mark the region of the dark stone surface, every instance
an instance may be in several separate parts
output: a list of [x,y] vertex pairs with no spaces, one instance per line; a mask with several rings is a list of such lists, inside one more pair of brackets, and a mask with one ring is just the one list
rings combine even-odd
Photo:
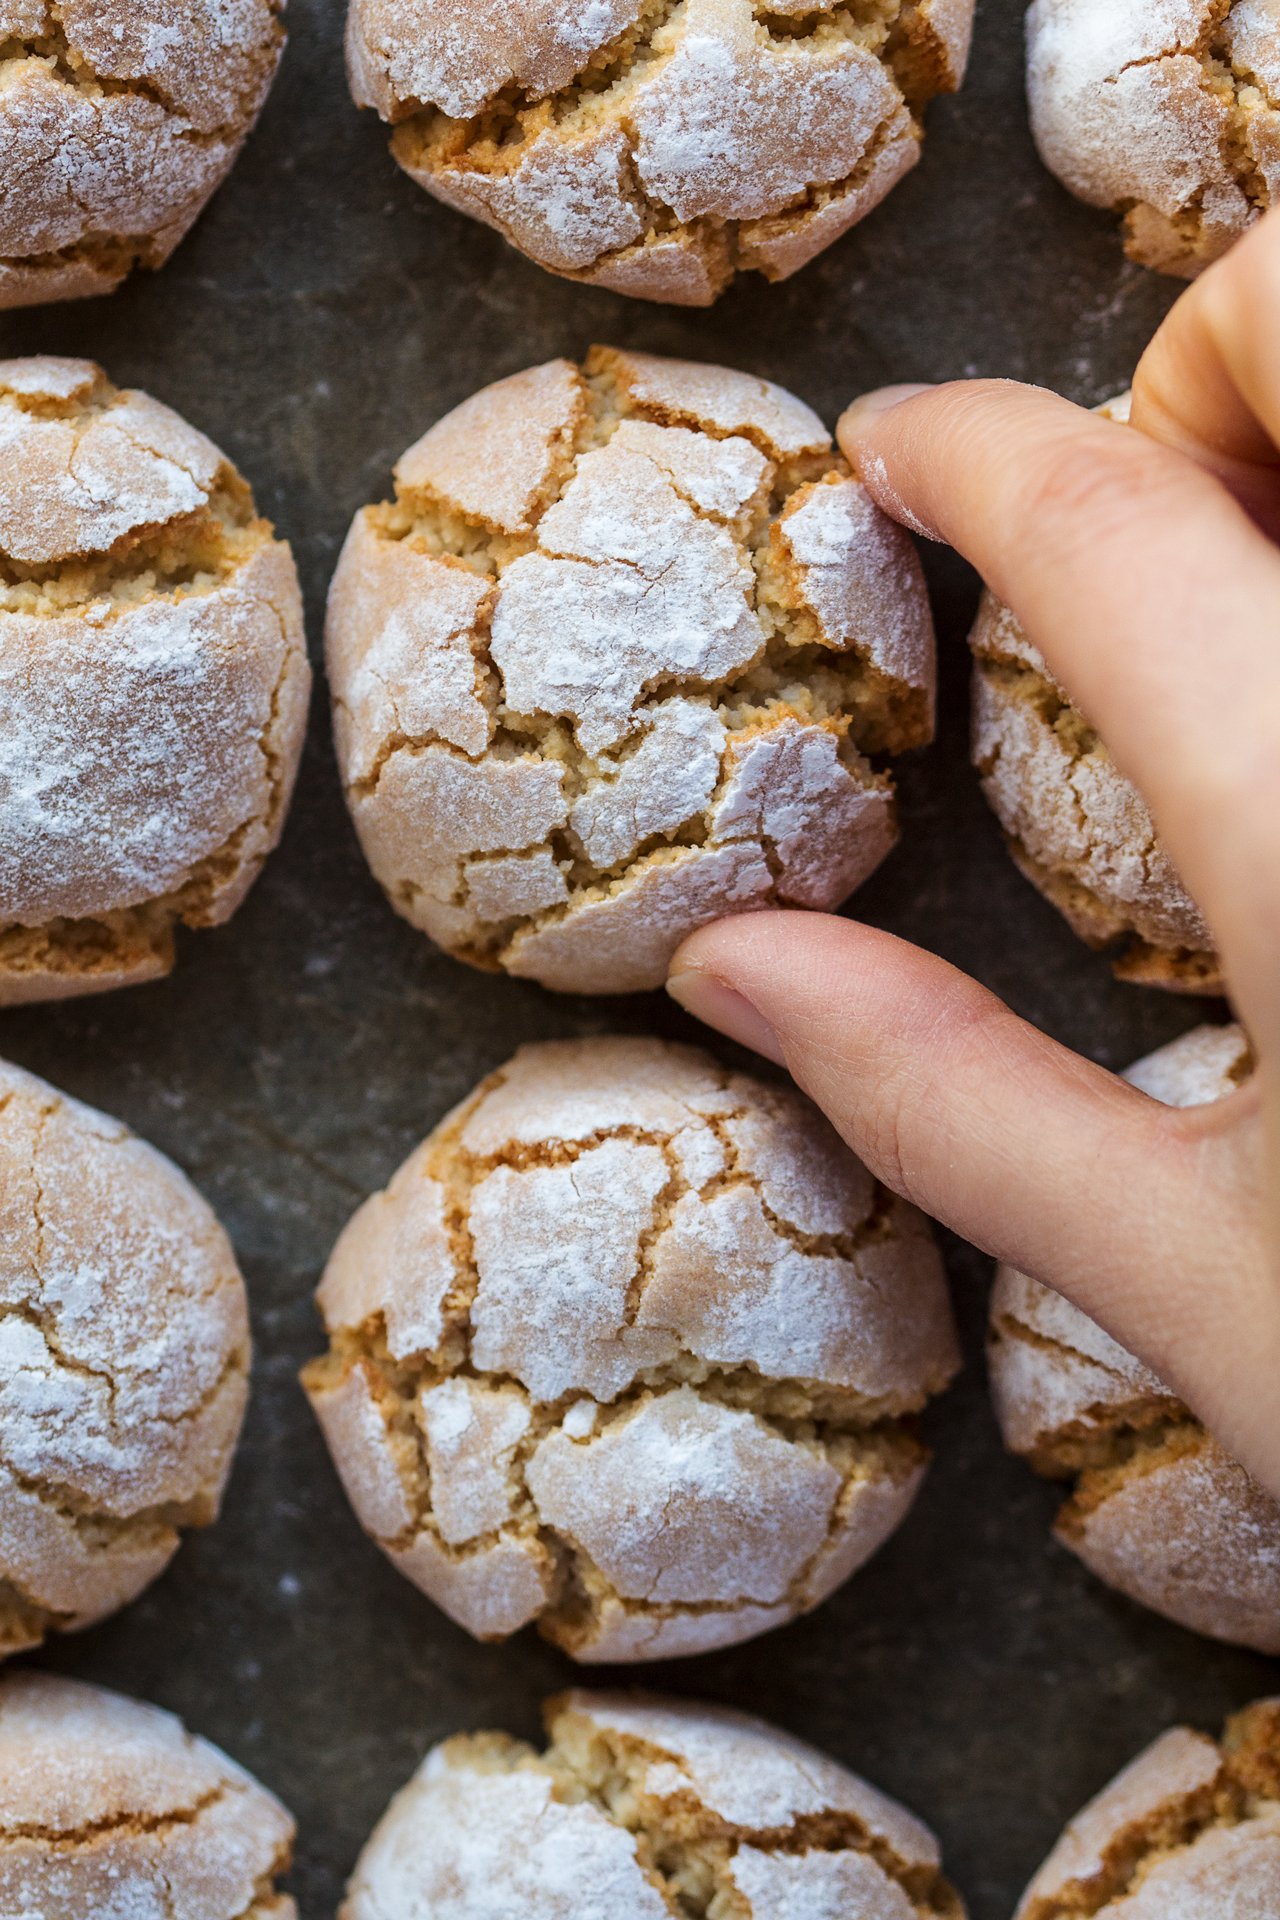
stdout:
[[[322,696],[285,844],[230,927],[185,939],[171,980],[108,998],[0,1015],[0,1052],[130,1122],[192,1174],[233,1234],[252,1293],[258,1348],[255,1396],[222,1521],[185,1546],[165,1579],[115,1620],[34,1659],[163,1702],[260,1774],[295,1810],[301,1830],[294,1884],[305,1920],[328,1920],[364,1834],[428,1743],[450,1731],[492,1724],[532,1736],[540,1697],[572,1680],[571,1664],[528,1632],[503,1648],[474,1646],[383,1561],[354,1525],[294,1376],[320,1340],[309,1294],[340,1225],[452,1102],[524,1039],[611,1029],[692,1033],[664,996],[580,1002],[461,968],[394,917],[364,869],[337,788]],[[710,313],[660,309],[572,287],[525,263],[492,234],[433,204],[394,169],[381,126],[349,105],[341,72],[339,6],[294,0],[293,37],[267,113],[233,176],[167,269],[100,300],[0,320],[0,352],[84,353],[179,408],[237,460],[300,558],[316,646],[323,592],[351,511],[388,488],[390,463],[434,418],[487,380],[599,338],[741,365],[782,381],[833,420],[849,396],[881,381],[998,373],[1038,381],[1090,403],[1120,387],[1176,288],[1124,264],[1111,219],[1074,204],[1038,166],[1025,125],[1019,0],[985,0],[965,93],[934,107],[923,163],[871,219],[785,287],[746,278]],[[647,1682],[759,1709],[865,1772],[935,1825],[975,1920],[1002,1920],[1065,1817],[1144,1741],[1178,1718],[1215,1728],[1226,1710],[1275,1685],[1274,1664],[1191,1636],[1107,1592],[1047,1535],[1057,1495],[1000,1452],[980,1361],[988,1262],[954,1242],[947,1248],[970,1354],[966,1375],[926,1420],[938,1459],[914,1515],[865,1572],[804,1622],[726,1654],[645,1670]],[[1201,1018],[1199,1007],[1116,983],[1011,868],[966,762],[966,629],[976,586],[951,555],[930,554],[944,663],[940,741],[902,769],[904,842],[856,900],[857,913],[953,958],[1044,1029],[1118,1067]]]

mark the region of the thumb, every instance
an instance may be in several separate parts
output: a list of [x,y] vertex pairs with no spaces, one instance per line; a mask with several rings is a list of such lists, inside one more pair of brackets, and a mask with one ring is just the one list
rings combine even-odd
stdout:
[[1161,1105],[1037,1031],[951,965],[884,932],[826,915],[776,912],[720,921],[691,935],[674,956],[668,990],[683,1008],[785,1065],[879,1179],[968,1240],[1065,1294],[1211,1420],[1223,1406],[1227,1383],[1212,1377],[1223,1324],[1257,1312],[1258,1256],[1248,1230],[1257,1213],[1244,1192],[1234,1139],[1238,1096],[1218,1107],[1179,1111]]

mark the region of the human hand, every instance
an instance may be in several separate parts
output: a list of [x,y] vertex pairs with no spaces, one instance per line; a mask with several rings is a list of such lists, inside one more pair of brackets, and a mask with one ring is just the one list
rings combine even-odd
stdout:
[[881,391],[853,404],[837,429],[842,449],[887,513],[964,554],[1011,609],[1151,807],[1162,841],[1212,928],[1237,1011],[1251,1036],[1258,1071],[1241,1091],[1214,1106],[1166,1108],[1040,1033],[947,963],[886,933],[846,920],[804,913],[757,914],[720,921],[693,934],[674,955],[668,989],[686,1010],[789,1069],[879,1179],[985,1250],[1063,1293],[1159,1375],[1272,1494],[1280,1499],[1280,546],[1280,208],[1179,299],[1136,370],[1131,427],[1117,426],[1043,390],[990,380]]

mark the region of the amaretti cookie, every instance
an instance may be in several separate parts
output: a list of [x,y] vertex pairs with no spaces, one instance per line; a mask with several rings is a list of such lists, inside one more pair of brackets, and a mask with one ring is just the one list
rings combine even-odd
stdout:
[[230,169],[264,102],[283,48],[280,0],[129,0],[0,0],[0,309],[112,292],[134,265],[157,267],[165,261]]
[[1033,132],[1044,163],[1073,193],[1092,204],[1123,212],[1126,253],[1138,263],[1189,279],[1220,254],[1280,195],[1280,11],[1275,0],[1046,0],[1035,0],[1027,15],[1029,99]]
[[[1280,1655],[1280,1507],[1219,1445],[1165,1384],[1066,1299],[1012,1268],[1000,1268],[991,1300],[989,1357],[994,1401],[1006,1444],[1045,1475],[1075,1480],[1074,1491],[1055,1521],[1056,1535],[1100,1578],[1143,1604],[1201,1633]],[[1229,1095],[1249,1074],[1250,1056],[1241,1028],[1205,1026],[1134,1065],[1125,1077],[1156,1099],[1183,1108]]]
[[0,1005],[94,992],[156,978],[174,963],[173,925],[216,925],[233,914],[280,835],[300,756],[310,685],[298,583],[290,551],[256,515],[249,487],[215,446],[172,411],[140,392],[116,389],[90,361],[44,357],[0,362],[0,902]]
[[331,1347],[303,1378],[358,1519],[396,1565],[472,1634],[498,1640],[530,1621],[581,1661],[662,1658],[740,1641],[791,1618],[829,1595],[902,1521],[928,1461],[907,1417],[955,1374],[959,1359],[939,1257],[923,1217],[884,1191],[801,1096],[727,1072],[700,1051],[651,1040],[618,1038],[528,1045],[454,1111],[347,1225],[317,1293]]
[[739,269],[755,269],[776,281],[793,273],[876,206],[919,157],[923,108],[932,97],[960,86],[969,46],[974,0],[888,0],[857,10],[790,0],[768,10],[747,0],[605,0],[585,7],[544,0],[518,8],[450,0],[351,0],[347,30],[348,71],[354,99],[396,126],[391,152],[413,179],[440,200],[492,226],[537,263],[565,277],[642,298],[688,305],[710,305]]
[[295,1902],[273,1885],[289,1865],[295,1825],[283,1806],[245,1771],[209,1742],[190,1736],[172,1714],[98,1687],[47,1674],[23,1671],[0,1680],[0,1910],[38,1920],[296,1920]]
[[1098,1920],[1269,1920],[1280,1911],[1280,1700],[1260,1700],[1228,1719],[1221,1743],[1183,1726],[1162,1734],[1074,1817],[1024,1893],[1014,1920],[1072,1920],[1087,1914]]
[[357,513],[331,588],[326,645],[340,773],[366,856],[396,909],[457,957],[572,992],[617,992],[659,986],[674,947],[693,928],[726,913],[774,905],[832,909],[873,870],[896,839],[892,782],[866,759],[927,742],[933,726],[934,648],[927,597],[912,543],[847,471],[817,416],[778,386],[728,369],[595,348],[582,369],[561,359],[496,383],[448,414],[400,459],[396,501]]
[[459,1920],[518,1914],[524,1920],[660,1920],[672,1915],[708,1914],[736,1920],[963,1920],[964,1905],[943,1875],[936,1838],[913,1814],[824,1754],[757,1719],[722,1708],[643,1695],[572,1691],[544,1704],[549,1744],[544,1754],[502,1732],[462,1735],[436,1746],[388,1808],[360,1856],[338,1920],[417,1920],[437,1914]]
[[229,1242],[206,1204],[176,1167],[122,1126],[13,1066],[0,1062],[0,1657],[37,1644],[49,1630],[71,1631],[98,1622],[135,1596],[162,1571],[178,1548],[181,1528],[206,1525],[216,1518],[246,1402],[250,1351],[245,1291]]
[[[1091,948],[1115,948],[1114,971],[1120,979],[1189,994],[1219,994],[1224,984],[1211,932],[1157,837],[1149,809],[1135,786],[1118,770],[1103,740],[1055,679],[1043,656],[1005,605],[986,588],[970,638],[974,659],[972,755],[985,795],[1005,830],[1008,849],[1019,868]],[[1128,420],[1127,394],[1099,411],[1116,421]]]

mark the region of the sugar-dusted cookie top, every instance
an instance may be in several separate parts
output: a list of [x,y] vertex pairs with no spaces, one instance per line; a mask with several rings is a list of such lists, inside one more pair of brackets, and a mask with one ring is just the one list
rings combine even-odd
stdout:
[[1027,15],[1028,87],[1033,131],[1044,162],[1074,193],[1093,204],[1124,211],[1125,249],[1133,259],[1164,272],[1190,278],[1225,250],[1280,193],[1280,7],[1275,0],[1035,0]]
[[397,468],[397,501],[357,513],[331,586],[326,643],[339,768],[368,861],[396,909],[456,956],[570,991],[609,992],[657,986],[683,934],[723,913],[772,905],[832,908],[883,859],[896,834],[892,782],[867,759],[923,743],[932,734],[933,626],[912,542],[847,471],[813,412],[775,384],[728,369],[597,348],[581,368],[561,360],[512,376],[465,401],[405,453]]
[[56,8],[42,0],[0,0],[4,79],[0,91],[0,309],[113,291],[134,265],[161,265],[230,169],[265,100],[284,44],[278,0],[129,0],[61,0]]
[[214,445],[167,407],[141,393],[117,389],[92,362],[41,356],[0,362],[0,1005],[74,995],[155,977],[173,964],[173,924],[214,925],[233,913],[280,835],[300,754],[310,683],[296,574],[289,549],[256,514],[248,486]]
[[730,1913],[742,1920],[829,1920],[838,1913],[864,1920],[963,1920],[964,1906],[942,1874],[935,1836],[905,1808],[818,1751],[749,1715],[690,1702],[578,1690],[545,1704],[550,1743],[543,1755],[500,1732],[457,1737],[435,1748],[390,1806],[359,1857],[340,1920],[410,1920],[445,1903],[456,1920],[518,1913],[530,1920],[657,1920],[686,1910]]
[[38,1643],[47,1631],[81,1628],[113,1612],[156,1577],[179,1547],[179,1527],[209,1524],[217,1513],[248,1396],[249,1336],[245,1291],[229,1241],[210,1210],[176,1167],[119,1123],[65,1096],[28,1073],[0,1061],[0,1604],[0,1656]]
[[331,1346],[303,1378],[360,1521],[402,1570],[474,1634],[499,1639],[530,1620],[583,1661],[652,1658],[742,1640],[818,1603],[874,1551],[910,1507],[926,1460],[905,1419],[954,1374],[959,1360],[939,1260],[924,1219],[879,1188],[822,1117],[797,1094],[725,1072],[707,1054],[653,1040],[602,1039],[526,1046],[444,1122],[346,1227],[317,1294]]
[[923,109],[932,96],[959,87],[968,53],[973,0],[892,0],[858,11],[786,0],[770,10],[743,0],[599,0],[592,4],[460,5],[457,0],[352,0],[347,21],[347,67],[354,98],[397,125],[391,151],[410,175],[439,199],[493,226],[537,263],[567,277],[644,298],[689,305],[709,305],[739,269],[757,269],[774,281],[794,272],[877,205],[919,157]]
[[6,1913],[41,1915],[46,1920],[81,1920],[81,1916],[166,1916],[166,1920],[296,1920],[294,1901],[273,1886],[288,1866],[295,1826],[277,1800],[216,1747],[187,1733],[175,1716],[105,1689],[58,1676],[27,1671],[0,1678],[0,1900]]
[[1280,1909],[1280,1701],[1264,1698],[1229,1718],[1220,1743],[1182,1726],[1163,1733],[1076,1815],[1026,1889],[1014,1920],[1069,1920],[1082,1913],[1106,1920],[1264,1920]]
[[[1115,950],[1114,970],[1121,979],[1187,994],[1219,994],[1223,981],[1211,931],[1161,844],[1144,797],[1116,765],[1094,725],[1078,710],[1010,609],[986,588],[970,638],[974,659],[972,758],[981,775],[984,793],[1005,831],[1008,848],[1019,868],[1089,946]],[[1126,393],[1096,410],[1116,424],[1128,423],[1130,397]]]

